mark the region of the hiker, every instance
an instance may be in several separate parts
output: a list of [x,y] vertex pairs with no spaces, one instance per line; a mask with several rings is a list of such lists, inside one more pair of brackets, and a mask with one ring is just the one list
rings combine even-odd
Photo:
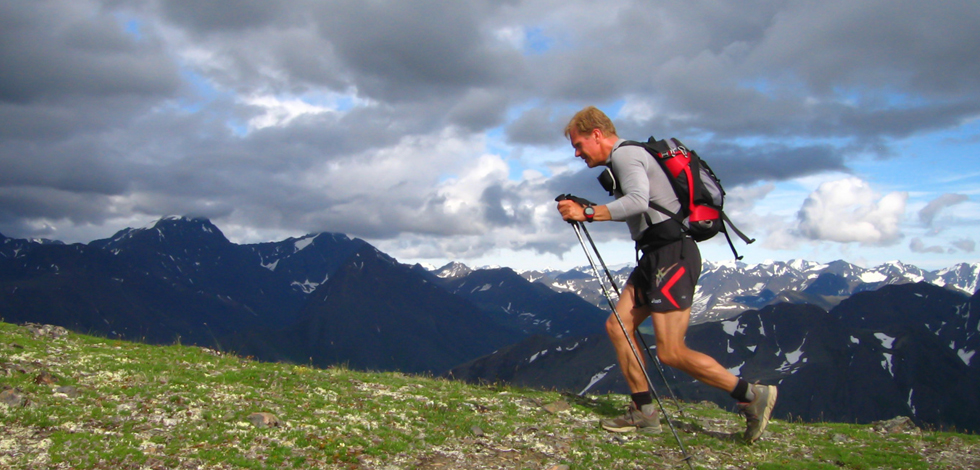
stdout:
[[[772,385],[751,384],[729,372],[712,357],[688,348],[685,343],[695,289],[701,270],[701,256],[696,242],[685,233],[679,223],[648,205],[652,201],[676,213],[681,205],[664,172],[644,148],[633,145],[622,145],[625,141],[618,137],[613,122],[600,110],[590,105],[575,114],[566,127],[565,134],[574,148],[576,157],[582,158],[589,167],[610,166],[619,183],[615,200],[605,205],[584,206],[572,200],[559,200],[558,209],[564,220],[581,222],[606,221],[625,221],[638,251],[642,253],[621,294],[616,309],[635,344],[638,327],[647,317],[652,317],[658,357],[662,363],[681,370],[701,382],[730,393],[747,422],[745,437],[748,442],[756,441],[763,433],[776,400],[777,388]],[[614,432],[633,431],[660,432],[661,426],[653,394],[620,324],[613,313],[606,322],[607,332],[615,349],[618,361],[632,394],[632,400],[625,416],[599,421],[602,428]]]

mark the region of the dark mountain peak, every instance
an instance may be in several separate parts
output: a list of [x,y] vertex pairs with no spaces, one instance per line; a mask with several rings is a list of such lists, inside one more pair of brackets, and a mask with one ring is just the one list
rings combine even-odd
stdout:
[[834,296],[845,296],[850,294],[850,287],[846,279],[839,275],[827,272],[819,274],[816,280],[809,284],[802,292],[813,295]]
[[44,239],[23,239],[9,238],[0,234],[0,258],[17,258],[24,257],[36,252],[39,248],[43,250],[49,247],[64,247],[68,245],[60,241]]
[[474,304],[451,294],[431,280],[431,276],[423,276],[410,266],[397,263],[395,259],[365,243],[352,253],[328,280],[310,295],[300,314],[298,322],[287,330],[292,342],[305,346],[303,357],[320,366],[346,361],[351,367],[378,370],[399,370],[409,372],[442,372],[457,364],[490,352],[513,341],[516,332],[492,323]]
[[277,242],[267,242],[245,246],[245,250],[254,254],[257,258],[257,264],[269,271],[282,283],[289,286],[292,291],[304,296],[312,293],[333,276],[340,267],[347,263],[353,254],[363,247],[370,245],[360,239],[352,239],[341,233],[320,232],[308,234],[298,238],[290,238]]
[[379,250],[375,247],[367,243],[363,243],[353,254],[348,264],[357,264],[359,261],[362,268],[365,262],[374,263],[380,263],[389,266],[398,266],[406,271],[405,267],[399,264],[396,259]]
[[143,249],[161,250],[164,246],[185,251],[189,249],[197,250],[207,246],[224,248],[232,244],[210,220],[203,218],[196,218],[172,216],[160,219],[151,226],[137,229],[129,228],[120,231],[108,239],[94,241],[89,245],[118,253],[124,250]]
[[342,259],[338,259],[336,267],[327,275],[322,285],[316,291],[314,298],[327,297],[339,294],[350,295],[359,290],[365,295],[385,297],[395,290],[416,288],[429,280],[419,276],[409,266],[400,264],[394,259],[366,242],[361,244],[354,248]]
[[586,272],[585,270],[574,269],[565,272],[555,277],[555,280],[559,282],[564,282],[572,280],[588,279],[592,279],[594,276],[594,274],[590,272]]
[[190,289],[208,291],[227,296],[233,292],[240,298],[250,288],[246,282],[257,282],[268,279],[268,272],[263,270],[254,254],[229,241],[218,228],[207,219],[186,217],[165,217],[146,227],[119,231],[113,238],[91,242],[89,246],[97,248],[113,256],[118,264],[132,267],[149,275]]
[[156,230],[160,237],[176,237],[191,241],[216,242],[224,244],[230,243],[223,234],[209,219],[171,216],[163,218],[156,222],[150,231]]
[[311,233],[298,238],[291,237],[279,242],[265,242],[247,246],[261,256],[263,266],[273,270],[278,270],[276,266],[281,261],[292,258],[322,258],[327,254],[340,250],[349,255],[352,247],[359,247],[367,243],[362,240],[349,238],[346,234],[326,232]]
[[574,294],[556,292],[540,282],[531,282],[510,268],[478,269],[465,276],[439,280],[440,284],[454,294],[466,298],[484,310],[487,315],[526,334],[544,334],[555,337],[579,336],[601,331],[606,315],[603,311]]
[[849,268],[853,267],[854,265],[844,260],[839,259],[831,262],[827,264],[828,268],[834,269],[838,269]]
[[472,279],[495,278],[501,277],[508,278],[519,278],[524,281],[524,278],[511,268],[507,267],[496,267],[494,268],[490,268],[474,270],[465,277]]
[[827,264],[823,271],[824,272],[833,274],[847,278],[848,277],[859,276],[859,271],[863,270],[851,263],[841,260],[837,260]]
[[282,244],[291,244],[295,253],[311,247],[317,248],[328,247],[341,243],[348,243],[352,241],[347,235],[341,233],[325,232],[320,232],[316,233],[310,233],[298,238],[288,238]]
[[888,326],[903,326],[939,325],[951,322],[959,316],[960,306],[969,298],[963,293],[924,282],[915,283],[884,286],[877,290],[858,293],[842,301],[835,311],[838,317],[849,326],[879,329]]
[[1,233],[0,235],[0,241],[9,242],[22,242],[23,244],[44,245],[54,245],[63,246],[67,244],[59,240],[54,240],[43,238],[17,239],[4,237]]

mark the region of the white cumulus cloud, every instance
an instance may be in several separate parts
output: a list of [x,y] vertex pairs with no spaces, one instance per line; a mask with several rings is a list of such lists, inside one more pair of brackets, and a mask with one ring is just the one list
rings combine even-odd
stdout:
[[848,178],[821,184],[804,202],[798,214],[800,234],[809,239],[842,242],[855,242],[871,245],[888,245],[896,242],[903,237],[898,225],[904,217],[908,194],[903,192],[893,192],[880,197],[865,181],[857,178]]

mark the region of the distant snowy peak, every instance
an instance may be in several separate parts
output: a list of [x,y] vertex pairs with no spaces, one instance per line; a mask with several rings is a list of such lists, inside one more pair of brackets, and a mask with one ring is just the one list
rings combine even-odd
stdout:
[[[873,268],[865,268],[840,260],[824,263],[796,259],[785,262],[769,260],[756,264],[747,264],[731,260],[719,262],[704,261],[692,311],[693,323],[724,320],[749,309],[758,309],[777,302],[810,303],[828,309],[844,298],[857,292],[874,290],[887,285],[926,282],[971,295],[980,287],[980,263],[964,263],[938,271],[930,272],[895,260]],[[572,292],[600,308],[608,308],[608,303],[589,266],[563,271],[527,271],[519,273],[529,281],[542,283],[559,292]],[[618,286],[623,286],[633,266],[611,270]]]
[[952,286],[965,292],[970,293],[976,292],[980,287],[980,263],[961,263],[957,265],[937,271],[938,280],[934,284],[945,286]]
[[457,262],[451,262],[434,271],[433,274],[444,279],[454,279],[467,276],[474,271],[464,264]]
[[824,270],[827,266],[826,264],[818,263],[805,260],[797,259],[793,259],[786,263],[791,268],[802,272],[818,270]]
[[980,277],[980,263],[963,263],[936,271],[927,271],[915,266],[898,261],[891,261],[872,268],[865,268],[840,260],[827,264],[801,260],[791,260],[787,262],[766,261],[762,263],[750,265],[730,261],[716,262],[705,261],[702,274],[722,272],[748,274],[769,274],[774,276],[793,275],[802,279],[815,279],[819,274],[828,273],[835,274],[847,280],[870,284],[891,284],[924,282],[956,289],[971,296],[977,290]]

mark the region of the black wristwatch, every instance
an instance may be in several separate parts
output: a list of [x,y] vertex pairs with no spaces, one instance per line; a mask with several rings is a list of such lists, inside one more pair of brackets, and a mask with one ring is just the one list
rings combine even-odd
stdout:
[[595,214],[595,210],[593,206],[585,206],[584,209],[584,214],[587,222],[592,222]]

